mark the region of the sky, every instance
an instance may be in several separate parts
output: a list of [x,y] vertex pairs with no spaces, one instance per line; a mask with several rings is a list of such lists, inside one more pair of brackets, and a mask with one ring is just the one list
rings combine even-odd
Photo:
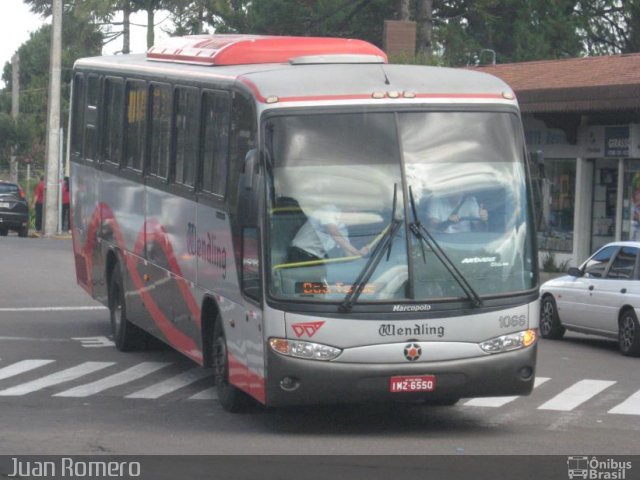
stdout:
[[[11,60],[12,56],[22,43],[29,39],[29,35],[45,23],[50,23],[50,18],[43,18],[30,12],[29,7],[20,0],[0,0],[3,10],[0,16],[0,76],[6,62]],[[143,53],[146,49],[146,27],[132,25],[131,42],[132,53]],[[122,48],[121,40],[117,39],[106,46],[103,52],[104,56]],[[132,23],[146,25],[146,14],[142,13],[132,15]],[[167,36],[156,26],[156,39]],[[155,21],[162,20],[162,15],[158,14]],[[5,86],[0,79],[0,89]]]

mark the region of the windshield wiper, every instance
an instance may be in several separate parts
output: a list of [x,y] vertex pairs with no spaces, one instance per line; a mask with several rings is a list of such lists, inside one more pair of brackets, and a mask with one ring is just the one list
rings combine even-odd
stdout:
[[391,221],[383,235],[379,240],[363,268],[339,307],[339,312],[344,313],[349,312],[357,301],[369,280],[375,271],[385,252],[387,253],[387,260],[389,259],[391,252],[393,241],[399,230],[402,223],[401,219],[397,219],[395,215],[397,199],[397,184],[394,184],[394,188]]
[[[473,305],[477,307],[482,305],[482,301],[478,294],[473,288],[464,276],[451,260],[429,231],[420,221],[417,212],[411,188],[409,188],[409,197],[414,221],[408,225],[411,231],[421,242],[421,244],[426,244],[459,285]],[[422,248],[423,257],[426,261],[425,251]]]

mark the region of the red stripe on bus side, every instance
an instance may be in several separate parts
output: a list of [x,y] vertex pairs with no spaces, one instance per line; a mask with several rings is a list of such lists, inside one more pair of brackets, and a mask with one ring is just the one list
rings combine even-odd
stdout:
[[[178,350],[193,360],[202,365],[203,361],[202,352],[194,340],[178,330],[164,314],[146,288],[137,270],[138,257],[130,255],[124,255],[125,265],[135,287],[141,295],[153,320],[172,345]],[[126,252],[126,245],[121,231],[112,211],[107,204],[101,203],[98,208],[105,223],[109,224],[117,244],[123,252]],[[95,232],[97,228],[93,219],[100,218],[95,211],[88,231],[87,242],[83,248],[88,265],[92,264],[91,259],[96,237]],[[141,251],[144,244],[144,237],[145,233],[143,229],[136,242],[136,251]],[[89,236],[90,230],[94,230],[93,234]],[[195,304],[194,298],[190,301]],[[198,321],[200,316],[198,308]],[[160,244],[166,243],[166,236],[165,241]]]
[[266,400],[265,381],[264,377],[261,376],[251,370],[228,351],[229,378],[229,382],[236,387],[242,390],[264,404]]

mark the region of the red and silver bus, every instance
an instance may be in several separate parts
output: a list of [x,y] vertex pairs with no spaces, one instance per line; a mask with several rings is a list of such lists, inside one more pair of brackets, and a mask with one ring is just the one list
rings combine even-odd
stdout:
[[93,297],[109,307],[115,346],[124,351],[142,348],[150,336],[157,337],[202,366],[212,368],[220,403],[231,412],[255,400],[269,406],[402,400],[451,405],[462,397],[525,395],[531,392],[535,375],[538,317],[538,277],[530,183],[519,109],[511,88],[496,77],[468,70],[389,64],[381,49],[360,40],[239,35],[175,37],[144,54],[80,59],[74,66],[70,130],[73,242],[78,283]]

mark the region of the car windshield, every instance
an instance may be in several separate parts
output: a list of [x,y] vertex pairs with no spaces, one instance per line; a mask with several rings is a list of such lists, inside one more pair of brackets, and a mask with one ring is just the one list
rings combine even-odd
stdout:
[[13,195],[13,194],[17,195],[19,193],[18,186],[14,184],[6,184],[0,183],[0,195]]
[[[481,112],[368,112],[275,116],[268,119],[264,125],[267,165],[269,232],[269,293],[278,299],[317,302],[341,302],[350,294],[355,282],[367,279],[357,297],[359,302],[431,301],[469,299],[469,290],[481,297],[533,289],[536,281],[527,201],[526,176],[517,117],[511,113]],[[448,266],[421,234],[416,234],[416,224],[425,229],[454,267]],[[377,251],[384,242],[384,255]],[[401,227],[389,232],[400,221]],[[374,254],[376,262],[367,261]]]

